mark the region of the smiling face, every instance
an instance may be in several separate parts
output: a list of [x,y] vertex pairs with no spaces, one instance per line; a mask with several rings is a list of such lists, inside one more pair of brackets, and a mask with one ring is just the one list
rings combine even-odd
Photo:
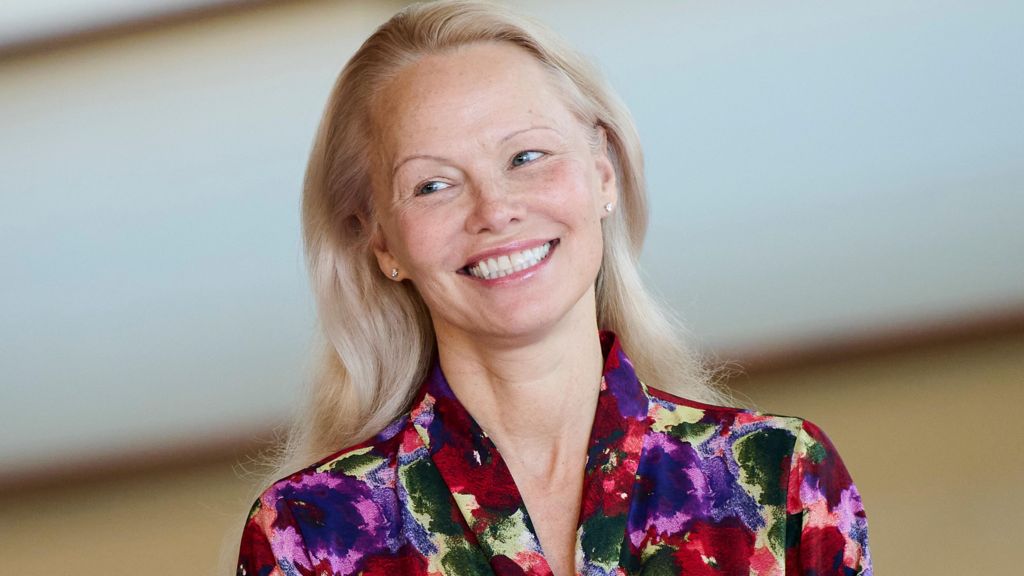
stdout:
[[502,43],[481,43],[437,55],[426,56],[401,71],[379,97],[373,115],[376,143],[373,183],[379,227],[373,244],[380,267],[388,276],[397,267],[400,280],[411,280],[429,309],[439,341],[538,338],[556,328],[596,326],[594,283],[602,259],[601,219],[607,215],[604,205],[617,199],[614,169],[605,151],[603,130],[583,125],[569,109],[551,73],[520,47]]

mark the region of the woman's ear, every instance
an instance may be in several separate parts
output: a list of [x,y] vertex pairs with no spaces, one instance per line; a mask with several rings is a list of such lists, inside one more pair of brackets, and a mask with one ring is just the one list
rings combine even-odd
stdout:
[[600,181],[600,203],[605,206],[609,204],[616,206],[618,198],[618,188],[616,172],[608,149],[607,132],[603,126],[599,125],[596,128],[598,140],[594,149],[595,165]]
[[379,268],[384,275],[394,280],[400,280],[400,270],[397,260],[388,248],[384,232],[379,223],[371,225],[373,226],[370,239],[370,244],[378,263]]

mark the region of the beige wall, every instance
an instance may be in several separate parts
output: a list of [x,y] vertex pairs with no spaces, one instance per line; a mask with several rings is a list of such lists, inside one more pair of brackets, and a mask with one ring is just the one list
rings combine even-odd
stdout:
[[[738,380],[734,388],[765,410],[803,416],[821,424],[839,448],[861,490],[867,506],[873,551],[879,575],[930,575],[1003,574],[1016,562],[1017,550],[1024,537],[1019,519],[1024,518],[1024,429],[1018,414],[1024,402],[1024,335],[963,344],[943,346]],[[150,576],[214,573],[225,533],[233,540],[249,504],[251,482],[241,479],[235,461],[98,483],[0,496],[0,549],[6,573],[25,575],[59,573],[117,576],[144,573]]]
[[184,470],[165,471],[76,486],[72,485],[36,491],[0,495],[0,555],[3,559],[3,573],[30,576],[49,574],[75,574],[84,576],[173,575],[204,575],[216,573],[222,544],[229,534],[239,533],[250,502],[250,483],[239,478],[233,462],[221,462],[216,464]]
[[1024,399],[1024,335],[863,359],[745,379],[733,383],[738,395],[746,394],[761,410],[798,415],[813,420],[825,429],[840,451],[863,496],[868,515],[871,546],[879,575],[942,575],[1009,574],[1008,567],[1018,564],[1018,549],[1024,540],[1024,497],[1020,489],[1024,482],[1024,428],[1020,414]]

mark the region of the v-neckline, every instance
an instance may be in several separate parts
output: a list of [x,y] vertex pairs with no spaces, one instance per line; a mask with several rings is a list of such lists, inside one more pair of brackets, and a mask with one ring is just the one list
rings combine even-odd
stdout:
[[[412,413],[413,423],[464,520],[476,538],[497,576],[550,576],[552,572],[543,552],[522,495],[497,447],[456,397],[435,359]],[[626,523],[644,436],[649,426],[648,396],[613,333],[601,332],[601,344],[605,359],[598,400],[588,443],[580,511],[576,526],[575,569],[576,574],[616,573],[626,546]]]

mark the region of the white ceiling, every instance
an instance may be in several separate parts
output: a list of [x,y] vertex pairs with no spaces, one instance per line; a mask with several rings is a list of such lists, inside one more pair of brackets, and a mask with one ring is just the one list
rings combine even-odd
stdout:
[[[392,9],[387,3],[364,1],[297,3],[0,61],[0,352],[0,457],[7,471],[260,430],[287,415],[308,372],[308,352],[315,319],[305,279],[298,228],[298,201],[306,155],[330,85],[351,51]],[[654,287],[680,312],[702,344],[721,351],[806,343],[857,332],[1019,305],[1024,301],[1024,238],[1019,221],[1024,209],[1024,82],[1019,55],[1024,53],[1024,4],[1009,1],[851,0],[824,4],[790,0],[718,3],[667,0],[633,4],[624,13],[621,0],[558,2],[521,1],[598,61],[636,116],[647,154],[653,219],[643,266]]]
[[241,4],[245,0],[5,0],[0,18],[0,49],[9,46],[78,33],[83,31],[109,27],[129,22],[192,10],[230,4]]

